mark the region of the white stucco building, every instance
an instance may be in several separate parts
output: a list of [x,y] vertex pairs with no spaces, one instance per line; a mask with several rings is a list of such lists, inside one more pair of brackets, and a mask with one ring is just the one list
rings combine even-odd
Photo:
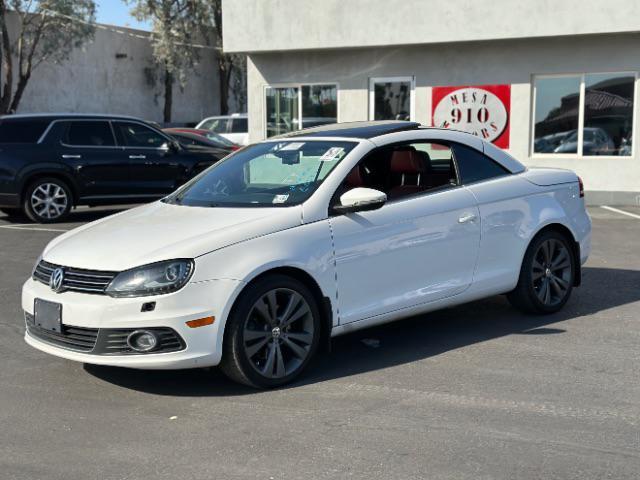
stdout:
[[640,204],[640,153],[634,141],[638,134],[638,73],[640,69],[640,3],[635,0],[541,0],[522,2],[499,0],[223,0],[224,51],[248,54],[248,109],[252,141],[294,129],[329,122],[392,118],[413,119],[425,125],[437,125],[471,131],[489,139],[528,165],[572,168],[583,178],[589,203]]

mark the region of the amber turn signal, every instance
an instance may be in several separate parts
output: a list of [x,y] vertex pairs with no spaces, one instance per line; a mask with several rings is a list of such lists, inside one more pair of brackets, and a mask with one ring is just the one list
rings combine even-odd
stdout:
[[196,328],[204,326],[213,324],[215,320],[215,316],[213,316],[198,319],[185,322],[188,327],[192,328]]

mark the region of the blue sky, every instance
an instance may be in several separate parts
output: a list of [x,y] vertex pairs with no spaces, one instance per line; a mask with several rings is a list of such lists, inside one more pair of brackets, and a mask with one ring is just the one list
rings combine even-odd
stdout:
[[96,17],[98,22],[115,25],[150,30],[150,25],[145,23],[140,23],[134,18],[130,16],[129,11],[133,8],[122,0],[97,0],[96,3],[98,7]]

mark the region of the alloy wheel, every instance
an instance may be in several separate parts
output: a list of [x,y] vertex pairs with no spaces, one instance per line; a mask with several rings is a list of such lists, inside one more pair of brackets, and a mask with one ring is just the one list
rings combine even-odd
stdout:
[[251,309],[244,325],[243,334],[244,352],[250,363],[257,373],[269,379],[278,379],[290,375],[303,365],[311,351],[315,333],[312,310],[303,296],[299,293],[293,290],[285,288],[277,288],[269,291],[259,298]]
[[541,243],[533,258],[532,273],[533,288],[538,299],[542,304],[549,306],[553,306],[562,302],[565,298],[571,286],[572,274],[572,264],[569,250],[561,241],[554,239],[548,239]]
[[32,193],[30,199],[30,204],[33,211],[36,215],[43,219],[52,220],[57,218],[64,214],[68,206],[69,200],[68,196],[64,188],[57,184],[53,183],[42,183],[35,188]]

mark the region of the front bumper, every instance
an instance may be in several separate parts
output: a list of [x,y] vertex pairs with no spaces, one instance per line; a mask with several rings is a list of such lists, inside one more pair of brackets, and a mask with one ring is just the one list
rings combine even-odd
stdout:
[[[25,341],[35,348],[55,356],[85,363],[145,369],[179,369],[218,365],[221,358],[223,329],[231,304],[244,284],[238,280],[219,280],[191,283],[175,293],[151,297],[127,298],[113,298],[109,296],[71,292],[55,293],[48,286],[29,278],[24,284],[22,294],[22,309],[33,316],[35,298],[62,304],[62,321],[65,326],[99,329],[119,329],[168,327],[177,332],[187,346],[178,352],[110,355],[81,352],[55,345],[25,332]],[[214,324],[190,329],[184,322],[210,316],[215,316]],[[142,303],[156,302],[156,308],[150,312],[141,312]]]

